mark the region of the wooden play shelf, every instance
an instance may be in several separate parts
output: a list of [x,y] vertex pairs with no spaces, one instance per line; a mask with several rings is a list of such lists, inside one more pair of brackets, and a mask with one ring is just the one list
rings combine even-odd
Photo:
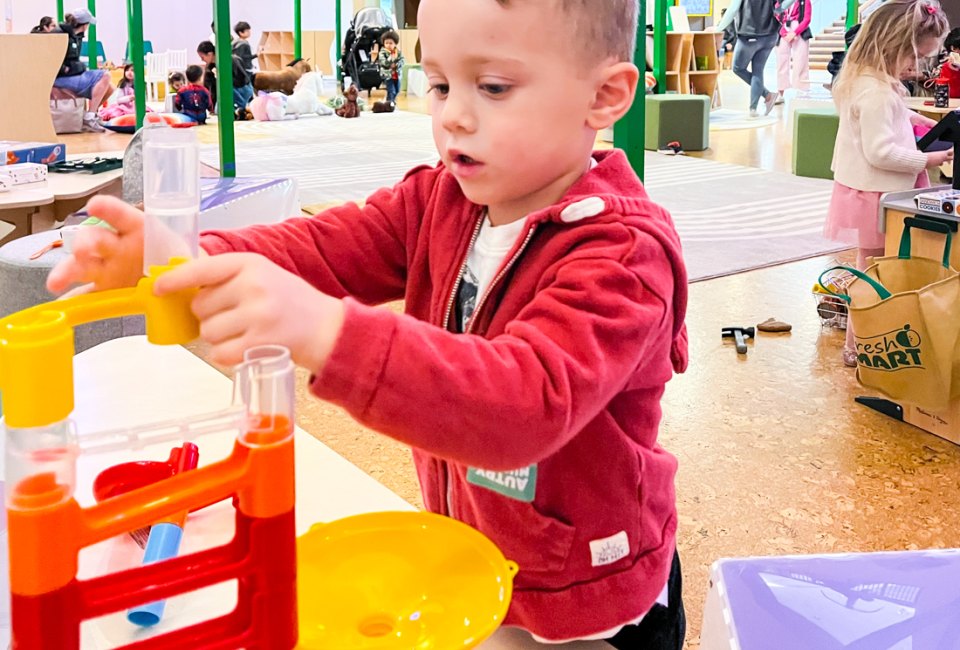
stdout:
[[722,32],[669,32],[667,36],[666,59],[666,91],[682,94],[700,94],[710,96],[715,107],[719,106],[718,79],[721,69],[721,62],[718,56],[718,52],[722,38]]

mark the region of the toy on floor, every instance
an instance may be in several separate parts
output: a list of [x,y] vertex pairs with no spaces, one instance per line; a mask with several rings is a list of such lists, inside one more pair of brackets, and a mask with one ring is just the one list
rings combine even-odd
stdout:
[[391,101],[378,101],[373,104],[372,112],[376,114],[383,113],[391,113],[395,112],[396,108],[396,104]]
[[[145,119],[144,124],[162,122],[169,126],[179,128],[185,128],[197,126],[197,124],[194,120],[183,114],[177,113],[150,113]],[[136,132],[136,115],[122,115],[121,116],[103,123],[102,126],[107,129],[119,133],[132,134]]]
[[257,72],[253,78],[254,92],[271,92],[278,91],[289,95],[293,93],[299,79],[305,74],[313,70],[308,60],[300,58],[292,61],[280,71],[265,71]]
[[356,118],[360,116],[360,108],[358,103],[359,91],[355,85],[351,85],[345,94],[346,101],[340,108],[336,109],[336,114],[341,117],[346,118]]
[[286,108],[288,100],[288,96],[280,92],[274,92],[270,93],[261,93],[250,102],[249,109],[254,119],[260,121],[281,121],[286,119]]
[[325,103],[321,98],[323,94],[322,74],[318,72],[310,72],[303,75],[298,82],[287,106],[287,113],[301,115],[314,113],[321,116],[327,116],[334,115],[334,110]]
[[748,351],[748,347],[746,343],[746,339],[755,337],[755,328],[751,327],[724,327],[722,330],[722,338],[734,338],[737,353],[741,355],[746,355]]
[[756,325],[757,331],[768,333],[786,333],[792,331],[792,325],[774,318],[770,318]]
[[665,155],[683,155],[685,154],[679,141],[670,141],[663,150],[661,149],[657,152]]

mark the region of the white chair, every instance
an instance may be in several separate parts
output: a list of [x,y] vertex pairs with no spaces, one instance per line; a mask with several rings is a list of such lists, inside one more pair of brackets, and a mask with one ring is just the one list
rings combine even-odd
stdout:
[[185,72],[187,65],[187,49],[182,50],[169,50],[166,52],[167,60],[167,70],[168,74],[174,72]]
[[166,84],[167,80],[167,53],[148,53],[146,56],[146,65],[145,80],[148,100],[155,102],[160,101],[160,96],[159,89],[161,84]]

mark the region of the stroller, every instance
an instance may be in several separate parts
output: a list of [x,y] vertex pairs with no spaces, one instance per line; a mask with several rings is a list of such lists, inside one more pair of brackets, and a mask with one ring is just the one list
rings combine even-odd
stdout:
[[360,91],[370,91],[380,87],[382,81],[377,61],[372,59],[371,55],[374,45],[378,43],[384,33],[392,28],[392,24],[384,12],[378,8],[364,8],[356,14],[346,34],[340,66],[344,76],[350,78]]

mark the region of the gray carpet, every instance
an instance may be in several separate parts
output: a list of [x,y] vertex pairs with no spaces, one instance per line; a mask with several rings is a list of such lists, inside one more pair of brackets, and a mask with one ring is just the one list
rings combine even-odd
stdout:
[[[819,237],[826,214],[832,183],[682,156],[670,157],[648,152],[646,159],[646,185],[652,197],[671,211],[682,239],[691,282],[829,253],[846,248]],[[408,170],[419,164],[434,164],[438,159],[432,140],[429,116],[399,112],[379,115],[367,113],[352,121],[334,117],[311,117],[285,122],[249,122],[237,124],[237,166],[239,175],[294,177],[297,181],[303,206],[364,199],[378,188],[398,182]],[[219,166],[216,145],[203,147],[203,162],[214,167]]]

